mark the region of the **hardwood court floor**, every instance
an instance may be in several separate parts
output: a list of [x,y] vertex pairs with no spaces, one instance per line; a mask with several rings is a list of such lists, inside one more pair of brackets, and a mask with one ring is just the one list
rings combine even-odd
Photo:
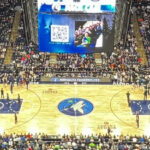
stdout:
[[[15,85],[13,94],[10,94],[10,87],[8,86],[0,85],[0,88],[3,87],[6,95],[7,91],[11,98],[17,98],[17,94],[19,93],[23,99],[23,103],[19,114],[18,115],[18,122],[15,126],[14,119],[14,114],[0,114],[0,131],[4,130],[7,133],[14,133],[42,132],[50,134],[67,133],[74,133],[78,134],[83,133],[100,133],[106,133],[106,129],[109,125],[112,128],[118,128],[115,130],[113,130],[113,133],[118,133],[133,135],[144,135],[145,130],[149,129],[150,123],[150,116],[140,116],[140,126],[139,130],[136,126],[135,116],[131,114],[131,109],[128,107],[126,95],[127,91],[130,91],[131,95],[130,94],[131,99],[136,100],[143,99],[143,88],[133,88],[133,86],[106,85],[43,85],[33,84],[29,86],[29,90],[27,90],[25,86],[17,86]],[[86,99],[93,103],[94,107],[93,111],[89,114],[84,116],[76,117],[66,115],[62,113],[58,110],[58,105],[62,100],[75,97]]]

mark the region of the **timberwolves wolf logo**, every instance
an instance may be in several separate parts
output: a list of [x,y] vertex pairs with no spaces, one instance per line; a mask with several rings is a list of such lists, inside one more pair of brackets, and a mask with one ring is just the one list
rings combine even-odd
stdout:
[[67,115],[74,116],[80,116],[89,114],[93,109],[94,108],[92,103],[87,100],[79,98],[71,98],[64,100],[59,103],[58,107],[59,111]]

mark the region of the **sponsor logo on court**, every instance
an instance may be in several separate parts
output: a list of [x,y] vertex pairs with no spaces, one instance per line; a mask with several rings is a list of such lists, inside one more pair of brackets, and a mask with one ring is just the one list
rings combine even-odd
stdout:
[[58,107],[59,111],[67,115],[74,116],[81,116],[86,115],[92,112],[94,107],[92,103],[89,101],[85,99],[79,98],[68,98],[70,99],[66,99],[62,101],[58,104]]

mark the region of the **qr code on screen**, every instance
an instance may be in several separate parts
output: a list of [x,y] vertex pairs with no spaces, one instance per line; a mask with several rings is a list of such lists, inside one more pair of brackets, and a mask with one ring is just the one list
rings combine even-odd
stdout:
[[69,42],[69,27],[68,26],[60,25],[51,25],[51,41],[54,42]]

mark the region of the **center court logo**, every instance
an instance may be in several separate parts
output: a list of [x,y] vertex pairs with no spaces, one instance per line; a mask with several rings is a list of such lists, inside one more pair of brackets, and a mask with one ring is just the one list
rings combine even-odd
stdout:
[[89,114],[91,111],[92,113],[93,108],[94,108],[93,104],[89,101],[81,98],[68,98],[70,99],[66,99],[60,102],[58,106],[59,111],[67,115],[74,116],[81,116]]

